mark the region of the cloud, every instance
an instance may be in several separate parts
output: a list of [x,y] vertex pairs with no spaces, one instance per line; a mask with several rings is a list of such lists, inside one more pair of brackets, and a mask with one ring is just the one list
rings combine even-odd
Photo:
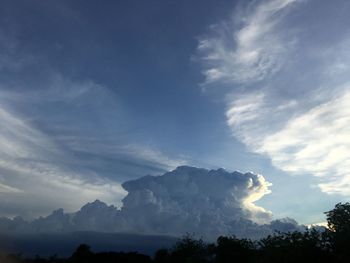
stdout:
[[300,230],[301,232],[304,228],[305,230],[304,226],[300,226],[294,219],[288,218],[285,218],[281,219],[274,220],[270,223],[270,227],[276,231],[285,233],[286,232],[292,232],[296,230]]
[[[50,87],[42,93],[46,100],[38,99],[35,89],[21,93],[14,91],[4,90],[0,91],[0,120],[1,124],[0,131],[0,194],[4,197],[0,202],[1,216],[13,216],[19,214],[26,217],[35,217],[49,212],[54,207],[64,207],[69,211],[74,211],[91,199],[99,199],[119,204],[126,193],[120,185],[120,180],[137,177],[146,173],[159,173],[185,161],[176,160],[168,157],[157,149],[135,144],[131,145],[117,140],[110,140],[106,135],[103,139],[97,134],[84,130],[84,120],[76,119],[80,113],[73,111],[77,104],[85,110],[91,106],[95,115],[101,109],[95,102],[104,99],[104,105],[108,105],[109,101],[106,97],[106,88],[91,82],[83,83],[78,83],[60,78],[54,78]],[[39,105],[39,109],[46,109],[46,103],[54,103],[58,101],[59,105],[65,104],[66,109],[72,108],[66,119],[52,115],[47,120],[47,114],[37,113],[31,115],[33,107],[29,107],[29,111],[18,110],[13,106],[19,104],[23,106],[28,104]],[[76,120],[74,124],[68,125],[72,116]],[[64,89],[71,89],[69,93],[64,93]],[[100,114],[96,118],[101,121]]]
[[220,235],[234,234],[238,236],[255,238],[270,234],[275,230],[286,231],[291,231],[302,228],[293,219],[284,219],[271,221],[271,213],[253,203],[269,193],[270,184],[260,175],[251,173],[229,172],[222,169],[212,170],[183,166],[159,176],[145,176],[138,179],[125,182],[122,187],[129,193],[123,200],[123,206],[119,209],[113,205],[109,206],[98,200],[83,206],[79,211],[69,214],[64,213],[63,209],[56,210],[48,216],[39,218],[29,223],[18,218],[11,220],[4,218],[0,220],[0,229],[4,232],[59,232],[82,231],[117,232],[152,234],[161,234],[181,236],[187,232],[195,233],[207,239],[215,239]]
[[[209,67],[204,73],[207,85],[217,86],[223,82],[232,86],[225,95],[227,102],[227,124],[236,138],[245,144],[250,151],[264,155],[270,158],[274,166],[291,174],[302,175],[314,175],[317,179],[319,188],[326,193],[350,196],[349,186],[350,182],[348,155],[350,155],[349,134],[350,121],[349,116],[350,95],[349,76],[350,65],[348,48],[350,36],[344,30],[345,17],[340,17],[338,22],[330,25],[318,19],[314,24],[304,24],[303,19],[309,15],[309,11],[300,9],[300,1],[269,0],[246,5],[242,21],[226,22],[214,26],[214,34],[202,38],[198,45],[198,49],[203,52],[204,68]],[[313,38],[325,31],[334,32],[332,36],[315,42]],[[291,7],[298,8],[300,18],[297,24],[290,16]]]
[[291,174],[310,174],[316,176],[319,181],[319,186],[322,191],[331,194],[339,194],[350,197],[348,171],[350,167],[347,158],[350,154],[349,133],[349,126],[350,122],[349,115],[350,96],[349,89],[345,86],[333,88],[333,97],[328,95],[323,97],[321,101],[310,101],[302,108],[297,107],[304,103],[301,99],[297,102],[293,99],[288,102],[272,102],[268,95],[259,93],[248,93],[237,97],[229,106],[226,114],[227,118],[227,123],[231,128],[234,135],[249,147],[253,151],[268,156],[274,166]]
[[233,126],[240,125],[247,122],[253,121],[257,119],[259,115],[259,111],[256,110],[260,109],[263,103],[263,94],[248,94],[250,95],[243,96],[236,100],[231,103],[230,108],[226,113],[228,121],[228,124]]
[[201,38],[198,48],[203,55],[202,57],[208,67],[204,72],[206,79],[206,83],[211,83],[215,81],[234,81],[240,83],[249,83],[261,80],[277,72],[284,62],[283,55],[293,42],[285,43],[283,34],[277,34],[278,23],[282,18],[286,9],[293,5],[296,0],[274,0],[270,1],[264,1],[257,5],[251,7],[246,13],[241,12],[239,20],[235,19],[212,26],[214,36]]
[[[2,124],[0,131],[0,164],[1,192],[11,194],[6,196],[7,202],[0,202],[0,206],[5,214],[7,209],[5,206],[10,202],[12,207],[17,207],[28,206],[22,213],[33,211],[33,215],[37,212],[35,207],[45,206],[50,202],[54,204],[70,203],[69,208],[76,208],[93,196],[114,200],[119,194],[120,198],[124,193],[119,184],[110,180],[97,177],[87,171],[74,171],[74,167],[65,164],[69,163],[70,156],[59,147],[50,137],[34,128],[26,121],[22,118],[4,108],[0,108],[0,120]],[[39,206],[35,203],[38,198],[43,200]],[[75,196],[74,201],[70,200],[68,203],[69,196]]]
[[349,188],[350,176],[348,172],[350,169],[350,164],[348,157],[350,154],[350,91],[323,104],[318,105],[305,113],[289,120],[284,128],[273,134],[266,136],[263,141],[259,151],[270,156],[274,165],[288,172],[297,173],[311,173],[316,176],[321,178],[324,182],[320,184],[321,190],[330,193],[336,193],[349,196],[350,192]]
[[187,164],[187,160],[183,158],[184,159],[180,159],[170,158],[164,154],[164,153],[159,150],[144,146],[132,144],[129,144],[122,147],[122,151],[134,157],[135,158],[139,158],[152,164],[154,164],[165,171],[168,171],[174,169],[179,166],[181,166]]
[[0,194],[7,193],[15,193],[22,192],[19,189],[6,185],[0,183]]
[[24,55],[22,54],[18,54],[18,50],[19,42],[17,39],[0,27],[0,70],[5,70],[16,71],[20,69],[23,65],[29,63],[27,62],[31,60],[30,56]]
[[91,199],[99,199],[119,204],[126,193],[119,183],[127,178],[138,177],[146,173],[153,174],[163,172],[185,162],[177,158],[170,157],[155,147],[133,142],[127,135],[129,122],[119,97],[109,88],[89,79],[73,79],[55,68],[46,57],[28,48],[34,41],[25,46],[18,38],[21,28],[9,32],[0,26],[0,71],[4,77],[0,84],[0,172],[0,216],[12,216],[19,215],[30,218],[49,213],[53,207],[63,207],[69,211],[74,211]]
[[[238,221],[242,219],[247,220],[253,220],[259,223],[264,223],[271,220],[271,213],[260,207],[255,206],[254,202],[258,200],[269,192],[268,187],[270,185],[262,176],[251,173],[242,174],[238,172],[230,173],[222,169],[216,170],[209,170],[183,166],[179,167],[175,170],[158,177],[147,176],[136,180],[127,182],[123,184],[124,189],[128,191],[128,194],[123,201],[123,210],[131,214],[141,213],[145,221],[144,228],[151,227],[157,225],[160,231],[169,232],[173,231],[176,233],[187,231],[202,232],[207,233],[211,231],[222,232],[224,228],[229,228],[230,222]],[[140,220],[140,216],[132,217],[129,220]]]

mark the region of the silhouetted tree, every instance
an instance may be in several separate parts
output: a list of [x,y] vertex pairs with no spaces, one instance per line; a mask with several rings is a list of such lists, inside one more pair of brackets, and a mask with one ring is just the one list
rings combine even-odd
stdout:
[[234,261],[237,262],[253,262],[255,257],[256,257],[257,251],[256,247],[254,242],[248,239],[239,239],[234,236],[228,237],[221,236],[217,240],[217,246],[215,251],[216,257],[216,262],[221,263],[226,263]]
[[175,244],[175,246],[171,249],[171,253],[168,261],[172,263],[179,262],[198,263],[202,263],[211,262],[213,255],[211,252],[211,246],[207,244],[201,239],[196,239],[191,235],[188,234]]
[[334,209],[331,210],[326,212],[325,213],[327,217],[327,221],[329,230],[340,233],[350,232],[350,202],[349,204],[348,202],[344,204],[340,203],[336,204]]
[[170,262],[170,254],[168,249],[158,249],[160,250],[156,251],[154,258],[154,262],[159,263],[166,263]]
[[339,203],[335,205],[335,208],[325,213],[327,217],[328,226],[329,230],[327,232],[331,248],[335,256],[339,262],[350,262],[350,203]]
[[328,252],[324,245],[322,233],[314,229],[303,232],[298,232],[298,231],[286,233],[280,233],[264,238],[259,241],[260,248],[265,262],[284,262],[288,263],[297,262],[327,262],[330,257]]
[[85,244],[81,244],[73,254],[71,257],[71,261],[75,263],[88,263],[93,262],[94,253],[91,251],[89,246]]
[[94,257],[94,263],[119,263],[117,262],[124,263],[149,263],[151,262],[151,258],[149,256],[137,253],[138,252],[131,252],[127,253],[121,252],[104,252],[100,253],[96,253]]

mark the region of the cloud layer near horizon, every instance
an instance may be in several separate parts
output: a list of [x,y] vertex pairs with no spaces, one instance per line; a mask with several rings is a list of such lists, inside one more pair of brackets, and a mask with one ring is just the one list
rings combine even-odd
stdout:
[[161,176],[146,176],[135,180],[124,182],[123,187],[129,193],[123,200],[123,205],[120,210],[113,206],[108,206],[104,203],[97,201],[85,205],[77,213],[65,214],[61,208],[47,217],[37,219],[30,223],[24,221],[19,218],[11,220],[3,218],[0,222],[0,231],[21,233],[30,232],[56,232],[81,231],[121,232],[151,234],[164,234],[176,236],[180,236],[186,233],[195,233],[207,239],[214,239],[221,235],[235,234],[241,237],[251,237],[255,238],[270,234],[273,230],[288,231],[301,228],[296,222],[290,219],[271,221],[271,213],[253,203],[269,193],[268,188],[270,184],[260,175],[236,172],[230,173],[222,169],[214,170],[201,169],[192,167],[182,166]]
[[[318,185],[324,193],[350,196],[350,164],[348,160],[350,154],[349,133],[350,121],[349,117],[350,93],[349,77],[350,68],[348,46],[350,36],[343,26],[349,18],[341,15],[337,21],[325,21],[318,19],[308,24],[303,24],[310,15],[310,7],[317,1],[269,0],[249,4],[234,13],[240,18],[220,23],[212,27],[211,33],[201,39],[198,46],[199,51],[202,55],[204,65],[205,85],[211,87],[223,86],[230,91],[226,94],[227,106],[227,123],[235,137],[246,145],[251,151],[265,155],[270,158],[274,166],[291,174],[310,174],[318,178]],[[321,32],[329,32],[331,36],[327,38]],[[328,8],[325,3],[321,8]],[[320,12],[320,8],[314,12]]]

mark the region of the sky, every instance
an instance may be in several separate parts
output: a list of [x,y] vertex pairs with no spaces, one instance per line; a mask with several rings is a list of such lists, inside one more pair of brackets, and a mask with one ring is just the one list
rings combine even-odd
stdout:
[[146,175],[159,175],[183,165],[256,173],[272,184],[256,203],[273,214],[274,218],[292,217],[304,225],[325,221],[323,212],[330,210],[336,203],[348,200],[350,196],[350,39],[350,3],[345,0],[328,1],[304,0],[229,1],[192,0],[106,1],[99,3],[92,1],[28,1],[0,0],[0,216],[21,216],[31,218],[47,214],[60,207],[68,211],[75,211],[87,202],[99,199],[119,207],[127,193],[120,184]]

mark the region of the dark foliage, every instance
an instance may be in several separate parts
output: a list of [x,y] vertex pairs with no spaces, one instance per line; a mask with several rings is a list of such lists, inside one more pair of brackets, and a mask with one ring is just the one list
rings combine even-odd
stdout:
[[327,217],[328,227],[329,227],[328,234],[330,248],[335,256],[338,262],[350,262],[350,203],[346,203],[344,204],[338,203],[333,210],[331,210],[325,213]]
[[269,236],[259,241],[259,249],[263,262],[329,262],[331,254],[329,252],[326,248],[324,238],[324,234],[312,229],[313,230],[307,230],[303,233],[299,232],[284,233],[280,233],[273,236]]
[[238,239],[233,236],[231,237],[218,237],[217,244],[215,250],[215,262],[219,262],[226,263],[232,262],[233,258],[237,262],[253,262],[258,255],[258,251],[256,248],[256,244],[250,240],[246,239]]
[[[137,253],[138,252],[131,252],[127,253],[121,252],[107,252],[95,253],[91,251],[89,246],[85,244],[81,244],[69,259],[60,259],[55,256],[47,259],[42,258],[38,257],[34,259],[21,260],[4,262],[4,263],[21,263],[19,262],[28,263],[150,263],[151,259],[149,256]],[[4,261],[0,261],[2,263]]]
[[226,263],[233,262],[248,263],[252,262],[263,263],[284,263],[317,262],[321,263],[326,262],[333,262],[337,263],[350,262],[350,203],[343,204],[339,203],[331,210],[326,213],[329,229],[322,231],[311,229],[300,232],[277,233],[257,241],[253,241],[248,239],[239,239],[233,236],[229,237],[219,237],[216,244],[208,244],[201,239],[197,239],[188,234],[170,249],[159,249],[152,260],[149,256],[133,252],[129,253],[119,252],[111,252],[95,253],[91,251],[89,245],[81,244],[69,259],[61,259],[54,256],[50,258],[46,259],[38,257],[34,259],[22,259],[20,255],[0,255],[0,263],[119,263],[146,263],[150,262],[161,263]]

